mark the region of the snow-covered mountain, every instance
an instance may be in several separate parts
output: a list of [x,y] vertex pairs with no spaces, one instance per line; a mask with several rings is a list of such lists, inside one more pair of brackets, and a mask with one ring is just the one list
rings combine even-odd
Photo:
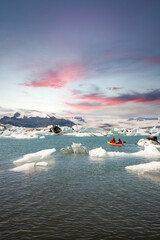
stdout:
[[52,113],[44,113],[36,111],[29,111],[27,112],[17,112],[7,113],[6,115],[6,111],[3,115],[1,112],[0,117],[0,123],[5,124],[10,124],[15,126],[28,127],[33,128],[42,127],[46,127],[50,125],[55,125],[72,127],[75,123],[72,121],[68,119],[62,118],[58,118]]
[[129,118],[128,121],[134,121],[132,120],[141,121],[147,121],[145,120],[149,121],[147,120],[152,121],[160,120],[158,118],[158,117],[139,117],[135,118]]
[[55,117],[55,114],[53,113],[46,113],[38,111],[22,111],[14,112],[16,111],[11,111],[3,112],[5,111],[0,111],[0,119],[6,116],[7,117],[13,117],[15,116],[17,118],[22,118],[26,117],[28,118],[33,117],[37,117],[46,118]]

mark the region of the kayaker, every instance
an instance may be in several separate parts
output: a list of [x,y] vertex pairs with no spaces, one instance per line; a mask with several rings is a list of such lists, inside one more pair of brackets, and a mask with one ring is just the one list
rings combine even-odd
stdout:
[[114,143],[116,142],[116,141],[114,137],[113,137],[111,141],[109,142]]
[[122,142],[119,137],[119,140],[115,143],[118,144],[122,144]]

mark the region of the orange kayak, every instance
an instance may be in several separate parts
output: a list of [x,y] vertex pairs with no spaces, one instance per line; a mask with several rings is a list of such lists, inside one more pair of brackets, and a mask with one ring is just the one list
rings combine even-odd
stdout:
[[112,143],[108,141],[107,143],[110,145],[117,146],[123,146],[125,144],[122,144]]

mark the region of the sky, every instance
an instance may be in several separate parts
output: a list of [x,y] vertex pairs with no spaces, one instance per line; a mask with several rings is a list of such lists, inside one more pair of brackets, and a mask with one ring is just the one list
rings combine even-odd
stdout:
[[103,118],[116,117],[125,118],[141,116],[146,117],[158,117],[160,114],[160,0],[153,0],[36,0],[0,0],[0,110],[13,109],[34,110],[59,114],[66,116],[81,116],[91,118]]

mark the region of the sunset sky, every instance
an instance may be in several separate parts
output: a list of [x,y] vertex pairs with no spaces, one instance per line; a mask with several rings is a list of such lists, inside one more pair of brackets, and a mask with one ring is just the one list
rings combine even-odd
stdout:
[[0,110],[10,109],[15,110],[19,109],[34,110],[56,113],[68,116],[73,115],[81,115],[87,117],[93,117],[98,116],[102,118],[107,117],[160,116],[160,0],[0,0]]

